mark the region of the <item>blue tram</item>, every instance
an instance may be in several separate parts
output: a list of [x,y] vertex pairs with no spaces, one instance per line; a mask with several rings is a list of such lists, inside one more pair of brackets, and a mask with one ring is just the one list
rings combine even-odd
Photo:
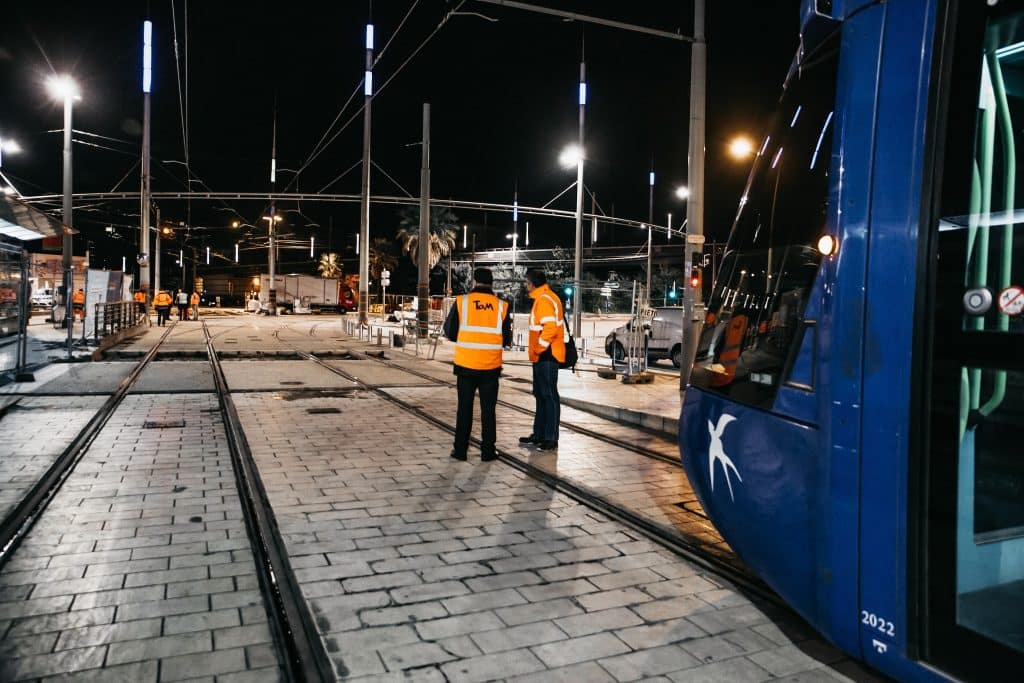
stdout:
[[848,653],[901,680],[1024,679],[1024,175],[1016,175],[1024,138],[1024,3],[1002,0],[804,0],[801,19],[801,47],[786,80],[775,121],[762,140],[731,231],[726,255],[712,292],[681,414],[680,445],[684,466],[706,511],[738,554],[810,623]]

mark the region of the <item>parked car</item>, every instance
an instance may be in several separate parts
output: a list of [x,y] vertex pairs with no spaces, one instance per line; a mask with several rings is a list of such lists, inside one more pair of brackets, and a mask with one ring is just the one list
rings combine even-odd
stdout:
[[[647,344],[648,360],[670,359],[675,367],[680,367],[681,363],[683,307],[656,307],[654,317],[647,332]],[[615,329],[605,339],[605,351],[614,360],[621,360],[627,357],[628,336],[630,335],[634,321],[630,322]]]
[[31,296],[31,305],[35,307],[51,308],[54,303],[54,294],[52,289],[48,288],[44,288],[33,292]]

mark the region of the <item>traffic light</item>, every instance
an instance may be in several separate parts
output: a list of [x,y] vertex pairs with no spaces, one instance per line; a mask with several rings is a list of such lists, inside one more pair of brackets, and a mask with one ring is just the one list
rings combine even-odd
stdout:
[[570,285],[566,285],[563,290],[566,297],[571,297],[573,294],[573,287]]
[[390,286],[390,271],[384,269],[381,273],[381,285],[385,287]]
[[702,279],[702,274],[700,268],[695,267],[691,269],[690,286],[696,289],[701,287]]
[[675,288],[674,288],[669,291],[668,296],[669,300],[676,300],[677,298],[677,292]]

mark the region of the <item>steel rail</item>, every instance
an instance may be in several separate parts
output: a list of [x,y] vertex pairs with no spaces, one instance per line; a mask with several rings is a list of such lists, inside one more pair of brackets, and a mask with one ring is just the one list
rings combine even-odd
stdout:
[[169,327],[156,343],[136,365],[78,434],[0,523],[0,571],[5,566],[66,481],[69,476],[122,402],[145,368],[153,359],[173,328]]
[[335,680],[333,667],[289,560],[286,545],[278,528],[276,518],[243,429],[206,321],[202,321],[208,356],[213,369],[213,375],[237,484],[242,511],[253,552],[260,587],[269,613],[271,628],[277,642],[281,646],[287,680],[308,682]]

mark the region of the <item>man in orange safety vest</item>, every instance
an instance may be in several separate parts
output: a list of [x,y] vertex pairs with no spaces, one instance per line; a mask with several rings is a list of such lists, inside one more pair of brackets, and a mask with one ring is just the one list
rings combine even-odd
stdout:
[[558,372],[560,365],[566,358],[564,309],[561,301],[548,284],[544,271],[531,269],[526,272],[525,286],[533,304],[529,320],[529,340],[528,355],[533,367],[533,393],[536,405],[533,432],[528,436],[518,438],[522,446],[532,446],[541,451],[557,451],[559,434],[560,412],[560,398],[557,387]]

